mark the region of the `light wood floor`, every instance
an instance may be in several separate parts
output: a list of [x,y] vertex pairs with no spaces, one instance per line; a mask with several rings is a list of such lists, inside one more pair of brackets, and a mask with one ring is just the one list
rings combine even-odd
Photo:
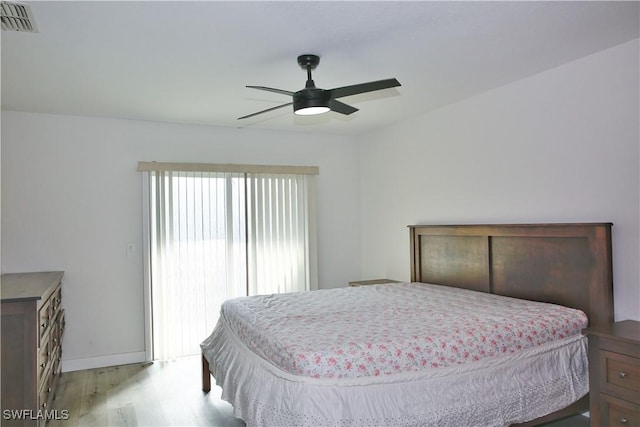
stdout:
[[69,410],[69,421],[51,421],[48,427],[66,427],[85,426],[89,427],[114,426],[182,426],[245,427],[244,421],[232,417],[232,406],[220,399],[221,390],[213,384],[211,392],[205,395],[201,390],[201,362],[199,356],[182,358],[172,362],[155,362],[151,364],[135,364],[62,373],[52,408],[60,410],[65,409]]
[[[62,373],[52,409],[69,410],[69,419],[65,421],[51,421],[47,426],[54,427],[66,427],[85,426],[89,427],[114,426],[174,426],[245,427],[244,422],[232,416],[232,407],[220,399],[221,390],[213,384],[210,394],[204,394],[201,390],[201,373],[200,356],[184,358],[170,362],[157,362],[150,364],[137,364]],[[582,417],[575,417],[551,424],[547,427],[589,427],[588,418]]]

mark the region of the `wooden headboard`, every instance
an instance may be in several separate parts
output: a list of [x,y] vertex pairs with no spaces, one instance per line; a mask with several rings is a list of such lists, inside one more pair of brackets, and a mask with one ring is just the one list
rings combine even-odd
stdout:
[[554,303],[582,310],[587,314],[590,326],[614,321],[612,268],[611,223],[584,223],[577,224],[477,225],[410,225],[411,257],[411,281],[447,285],[531,300]]

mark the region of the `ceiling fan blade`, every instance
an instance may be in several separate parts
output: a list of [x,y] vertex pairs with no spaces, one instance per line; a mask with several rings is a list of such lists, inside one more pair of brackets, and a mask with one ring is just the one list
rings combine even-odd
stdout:
[[251,88],[256,89],[273,92],[285,95],[293,96],[294,92],[279,89],[261,86],[249,86],[248,84],[247,88]]
[[278,106],[267,109],[238,118],[237,120],[245,119],[251,117],[264,113],[288,106],[290,106],[294,103],[292,102],[284,104]]
[[401,86],[397,79],[394,78],[390,79],[382,80],[359,84],[337,88],[329,90],[332,99],[353,95],[363,93]]
[[349,115],[357,111],[359,111],[359,109],[346,104],[336,100],[332,99],[329,103],[329,106],[332,111],[347,115]]

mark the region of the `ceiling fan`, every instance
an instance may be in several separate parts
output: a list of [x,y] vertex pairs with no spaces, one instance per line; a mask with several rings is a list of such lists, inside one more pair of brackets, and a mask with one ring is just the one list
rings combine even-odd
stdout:
[[291,102],[267,109],[238,118],[238,120],[247,118],[288,106],[293,105],[294,113],[300,115],[314,115],[332,111],[347,115],[354,114],[358,109],[337,100],[337,98],[385,89],[400,86],[398,80],[394,78],[347,86],[327,90],[316,87],[311,75],[311,70],[315,69],[319,63],[319,56],[311,54],[304,54],[297,57],[298,64],[307,71],[307,80],[304,88],[296,92],[261,86],[247,86],[245,87],[278,93],[293,97]]

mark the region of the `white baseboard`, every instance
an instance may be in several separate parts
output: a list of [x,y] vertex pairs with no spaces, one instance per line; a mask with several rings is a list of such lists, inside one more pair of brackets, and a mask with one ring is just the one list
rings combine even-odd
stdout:
[[61,366],[62,372],[66,372],[89,369],[120,365],[145,362],[146,358],[146,353],[144,352],[137,352],[117,354],[112,355],[86,358],[81,359],[61,360]]

